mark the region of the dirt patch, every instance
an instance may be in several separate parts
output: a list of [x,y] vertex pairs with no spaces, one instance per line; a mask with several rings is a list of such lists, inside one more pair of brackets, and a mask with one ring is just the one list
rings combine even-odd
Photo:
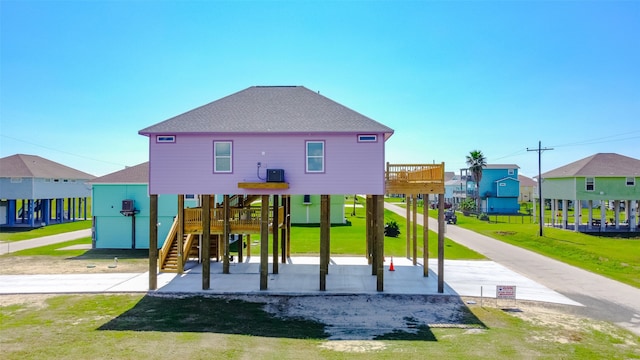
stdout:
[[0,259],[0,275],[25,275],[48,274],[67,274],[114,273],[141,273],[148,270],[148,259],[125,259],[119,258],[117,262],[113,259],[87,259],[65,258],[50,256],[2,256]]
[[512,231],[498,231],[494,232],[496,235],[505,236],[511,236],[516,234],[516,232]]
[[[327,325],[326,331],[330,334],[329,340],[373,340],[391,333],[416,334],[429,328],[439,327],[468,328],[479,328],[483,326],[468,310],[460,298],[454,296],[398,295],[382,294],[378,295],[363,294],[359,295],[303,296],[288,296],[238,295],[231,298],[251,302],[265,303],[264,310],[276,316],[284,318],[301,318],[313,320]],[[369,343],[342,342],[326,346],[336,346],[355,351],[372,348]]]
[[326,349],[339,352],[360,353],[380,351],[386,349],[386,345],[383,341],[342,340],[337,341],[328,341],[321,344],[320,347]]
[[14,294],[10,295],[0,295],[0,306],[23,305],[28,307],[33,308],[41,309],[46,307],[46,300],[50,298],[59,295],[53,294]]

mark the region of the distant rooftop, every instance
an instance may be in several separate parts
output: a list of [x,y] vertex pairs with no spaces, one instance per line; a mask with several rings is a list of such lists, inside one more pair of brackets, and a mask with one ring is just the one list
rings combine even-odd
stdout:
[[593,155],[552,170],[542,174],[542,178],[580,177],[586,176],[611,177],[636,177],[640,176],[640,160],[615,153],[598,153]]
[[6,157],[0,159],[0,177],[40,178],[68,179],[83,180],[93,179],[95,176],[72,168],[50,160],[35,155],[18,154]]
[[148,184],[149,178],[149,162],[145,162],[140,164],[117,171],[91,180],[90,183],[113,184]]

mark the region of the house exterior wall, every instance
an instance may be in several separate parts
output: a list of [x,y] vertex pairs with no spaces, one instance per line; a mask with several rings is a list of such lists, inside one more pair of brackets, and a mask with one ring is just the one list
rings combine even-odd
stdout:
[[[342,194],[362,193],[384,195],[384,133],[377,134],[377,142],[358,142],[357,134],[341,134],[265,134],[256,135],[236,134],[178,134],[174,143],[155,143],[155,136],[150,136],[150,192],[156,194]],[[265,182],[258,178],[257,162],[261,162],[260,177],[265,178],[267,169],[284,169],[285,180],[289,185],[289,189],[241,189],[236,185],[240,182]],[[233,171],[229,173],[213,173],[213,141],[233,141]],[[306,158],[305,152],[306,140],[325,141],[325,171],[321,173],[305,173]]]
[[[483,204],[483,211],[490,213],[517,213],[520,208],[518,201],[519,193],[519,181],[517,180],[518,172],[518,168],[492,168],[490,169],[484,169],[480,183],[479,192],[480,196],[484,199]],[[506,184],[498,191],[499,183]]]
[[0,178],[0,198],[7,199],[41,199],[70,198],[87,197],[91,196],[90,186],[85,182],[89,180],[48,179],[40,178]]
[[594,191],[586,191],[586,177],[577,177],[575,180],[575,188],[577,199],[586,200],[640,200],[640,177],[635,177],[635,186],[626,186],[626,177],[594,177]]
[[519,181],[512,179],[505,179],[503,180],[497,181],[496,186],[496,197],[519,197]]
[[[148,195],[148,186],[144,184],[93,184],[92,209],[94,220],[94,248],[131,248],[132,242],[132,217],[125,216],[120,213],[122,206],[122,200],[129,199],[134,200],[134,207],[140,212],[135,216],[136,228],[136,249],[148,249],[149,243],[149,209],[150,203]],[[174,218],[177,214],[177,195],[159,195],[158,200],[158,247],[162,246],[173,222]]]
[[15,200],[20,199],[33,199],[33,178],[0,178],[0,198],[5,199],[11,199]]
[[554,179],[543,179],[542,186],[542,195],[544,199],[565,199],[570,200],[575,199],[576,189],[576,183],[575,178],[556,178]]
[[[302,195],[293,195],[291,198],[291,224],[320,224],[320,195],[310,195],[310,204],[303,204],[304,196]],[[344,195],[334,195],[330,197],[330,220],[331,224],[345,224],[345,206],[349,205],[349,211],[351,211],[352,204],[345,204],[345,199]]]
[[483,202],[486,206],[485,212],[488,214],[498,213],[503,214],[508,214],[512,213],[514,214],[519,212],[519,205],[517,202],[517,198],[508,198],[488,197],[485,202]]
[[533,186],[520,186],[520,192],[519,201],[522,202],[526,202],[533,201],[533,199],[537,198],[537,188]]

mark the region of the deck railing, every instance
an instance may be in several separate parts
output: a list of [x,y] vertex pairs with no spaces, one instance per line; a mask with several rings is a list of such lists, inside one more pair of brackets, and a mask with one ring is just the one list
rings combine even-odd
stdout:
[[407,182],[411,183],[432,182],[444,182],[444,164],[391,164],[387,163],[386,174],[385,172],[386,181]]
[[[261,208],[230,208],[229,214],[230,233],[255,233],[260,231]],[[202,208],[189,208],[184,210],[184,233],[202,233]],[[211,233],[223,233],[224,221],[224,208],[213,208],[210,215],[211,219],[210,224],[210,229]],[[284,212],[284,207],[278,207],[278,227],[283,224]],[[273,218],[273,214],[270,210],[269,217],[269,223],[272,227]]]

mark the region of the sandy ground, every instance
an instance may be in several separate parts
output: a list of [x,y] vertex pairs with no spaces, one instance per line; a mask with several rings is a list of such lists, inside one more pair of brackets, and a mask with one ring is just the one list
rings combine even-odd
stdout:
[[86,259],[66,258],[43,256],[22,256],[18,257],[2,256],[0,259],[0,275],[24,275],[47,274],[82,274],[115,272],[122,273],[141,273],[148,270],[148,259],[117,259]]
[[[234,295],[232,296],[214,296],[265,304],[264,309],[275,316],[286,318],[305,318],[321,322],[327,325],[326,330],[330,336],[320,347],[347,353],[359,353],[380,351],[386,347],[389,342],[373,340],[377,336],[397,332],[415,333],[425,326],[432,328],[454,328],[463,329],[465,335],[481,334],[489,330],[481,324],[466,323],[463,319],[468,313],[465,307],[477,307],[481,305],[475,299],[421,295],[356,295],[334,296],[275,296],[253,295]],[[546,326],[545,330],[528,334],[529,340],[562,343],[580,343],[583,330],[596,330],[608,333],[615,338],[618,346],[634,348],[638,346],[631,335],[618,335],[615,325],[568,314],[562,310],[564,306],[530,302],[519,302],[515,308],[507,308],[507,313],[533,324]],[[34,308],[46,308],[46,299],[58,295],[52,294],[43,295],[34,294],[30,295],[0,295],[0,306],[19,304]],[[486,302],[484,308],[495,307],[496,303]]]
[[[465,307],[480,306],[480,299],[419,295],[361,294],[363,295],[303,296],[229,295],[224,298],[265,303],[265,311],[280,317],[306,318],[325,323],[330,337],[322,346],[338,351],[351,352],[364,352],[380,350],[385,342],[371,341],[377,336],[396,331],[414,333],[424,326],[465,328],[469,334],[486,332],[482,326],[462,321],[469,311]],[[530,334],[542,341],[553,341],[563,343],[579,342],[580,329],[591,327],[611,334],[616,325],[591,320],[573,313],[571,306],[535,302],[519,301],[514,304],[508,302],[497,303],[495,299],[484,299],[484,307],[517,308],[511,314],[536,324],[545,324],[557,330],[549,333]],[[66,274],[124,272],[144,272],[148,270],[148,259],[130,259],[114,261],[114,259],[86,260],[39,256],[27,257],[4,257],[0,258],[0,274]],[[22,304],[38,307],[46,307],[46,299],[54,295],[4,295],[0,296],[0,306]]]

